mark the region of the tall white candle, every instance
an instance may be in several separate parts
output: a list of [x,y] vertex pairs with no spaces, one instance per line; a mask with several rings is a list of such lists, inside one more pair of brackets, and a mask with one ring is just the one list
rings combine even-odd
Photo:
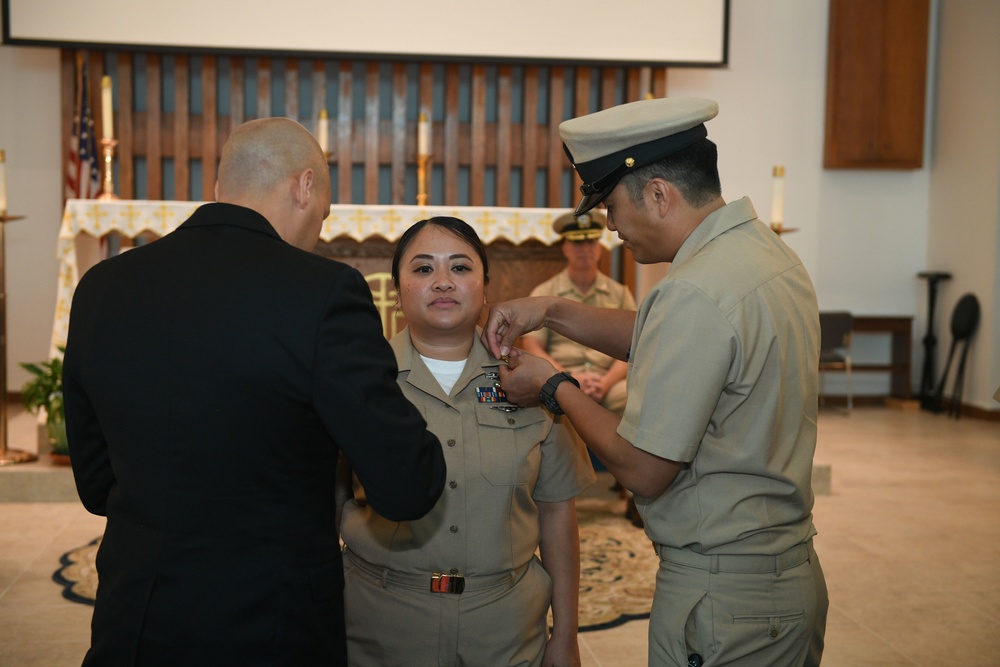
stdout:
[[427,117],[425,113],[420,113],[418,121],[417,154],[423,156],[430,155],[431,128]]
[[0,148],[0,216],[5,216],[7,209],[7,196],[6,183],[5,160],[5,151]]
[[108,139],[112,139],[114,135],[113,132],[113,113],[112,90],[112,82],[110,76],[104,75],[101,80],[102,96],[102,122],[103,138]]
[[777,164],[773,169],[772,199],[771,204],[771,224],[779,226],[783,223],[784,178],[785,174],[785,167]]
[[329,153],[329,118],[327,110],[324,108],[319,113],[317,127],[317,140],[324,154]]

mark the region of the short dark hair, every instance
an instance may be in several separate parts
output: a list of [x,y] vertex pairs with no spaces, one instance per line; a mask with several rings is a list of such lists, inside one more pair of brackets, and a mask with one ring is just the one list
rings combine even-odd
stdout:
[[446,230],[463,240],[474,249],[482,262],[484,274],[484,284],[489,284],[489,263],[485,247],[475,230],[466,222],[457,218],[445,216],[438,216],[416,222],[405,231],[397,243],[391,263],[391,274],[393,282],[398,290],[399,284],[399,263],[408,246],[419,232],[428,225],[433,225]]
[[641,204],[643,188],[654,178],[662,178],[675,186],[690,206],[699,207],[721,195],[721,184],[718,169],[718,154],[716,145],[710,140],[705,138],[658,161],[642,167],[622,177],[620,184],[625,187],[633,203]]

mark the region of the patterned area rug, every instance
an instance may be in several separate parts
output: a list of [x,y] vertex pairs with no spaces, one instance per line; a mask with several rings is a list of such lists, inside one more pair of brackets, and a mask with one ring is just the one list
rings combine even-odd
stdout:
[[[648,618],[651,606],[658,560],[643,530],[634,527],[619,513],[611,513],[606,505],[581,501],[579,509],[581,544],[580,632],[606,629],[640,618]],[[70,551],[60,558],[61,567],[53,574],[53,580],[63,586],[63,596],[71,601],[93,605],[96,597],[97,577],[95,559],[101,537]]]
[[63,596],[72,601],[91,605],[95,604],[98,578],[95,561],[97,552],[102,538],[98,537],[86,545],[74,549],[63,555],[60,559],[61,566],[53,575],[53,580],[63,586]]
[[610,513],[605,503],[591,505],[581,499],[578,508],[581,544],[581,570],[579,623],[581,632],[606,629],[623,624],[631,620],[649,618],[659,560],[643,530],[635,527],[619,512]]

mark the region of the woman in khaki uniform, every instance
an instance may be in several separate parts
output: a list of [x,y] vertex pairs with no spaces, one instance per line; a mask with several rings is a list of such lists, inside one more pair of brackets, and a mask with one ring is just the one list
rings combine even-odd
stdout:
[[[430,513],[418,521],[395,523],[378,516],[365,502],[364,491],[355,480],[354,495],[343,508],[342,533],[345,544],[345,604],[350,665],[387,667],[393,665],[579,665],[578,633],[579,539],[574,498],[596,479],[585,451],[541,408],[518,408],[507,403],[499,384],[498,361],[483,348],[476,326],[485,300],[488,265],[484,247],[472,227],[457,218],[437,217],[414,224],[401,238],[392,262],[392,273],[408,328],[392,339],[403,393],[421,410],[432,432],[442,441],[448,472],[445,492]],[[545,616],[551,604],[554,629],[549,637]]]

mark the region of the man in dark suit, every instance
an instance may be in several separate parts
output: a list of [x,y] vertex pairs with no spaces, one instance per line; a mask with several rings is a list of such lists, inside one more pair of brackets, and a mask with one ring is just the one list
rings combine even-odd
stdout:
[[86,665],[339,665],[345,663],[341,557],[335,523],[334,481],[338,453],[343,452],[364,484],[374,510],[394,520],[415,520],[433,507],[444,483],[445,467],[439,443],[398,388],[396,366],[364,279],[354,269],[311,253],[331,204],[328,168],[318,144],[303,127],[288,119],[263,119],[246,123],[233,132],[222,151],[215,202],[202,206],[172,234],[99,264],[84,276],[75,292],[65,359],[65,405],[72,464],[79,495],[89,511],[109,518],[97,559],[100,580]]

